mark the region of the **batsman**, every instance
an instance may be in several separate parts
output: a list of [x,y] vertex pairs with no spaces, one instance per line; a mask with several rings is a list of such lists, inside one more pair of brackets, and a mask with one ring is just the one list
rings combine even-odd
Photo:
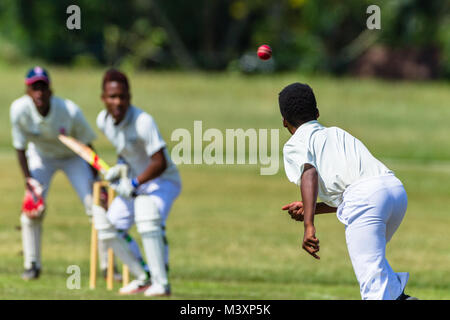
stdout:
[[[20,217],[25,270],[22,275],[23,280],[39,279],[41,271],[41,248],[42,226],[45,209],[45,201],[53,175],[58,170],[62,170],[68,178],[83,204],[87,214],[91,216],[92,196],[92,185],[94,178],[94,171],[87,163],[58,140],[58,135],[62,133],[70,135],[88,145],[97,137],[86,120],[80,108],[72,101],[54,96],[51,89],[50,77],[47,71],[37,65],[27,73],[25,81],[26,89],[26,94],[13,102],[10,109],[10,115],[13,145],[16,150],[19,163],[25,179],[25,195],[22,207],[22,213]],[[107,261],[107,247],[99,247],[100,260],[106,273]]]
[[[124,294],[144,293],[145,296],[167,296],[171,294],[168,276],[168,244],[166,240],[165,225],[171,207],[181,190],[181,181],[177,168],[170,158],[164,141],[152,116],[131,104],[131,97],[128,79],[122,72],[112,69],[105,73],[102,85],[102,100],[107,109],[100,112],[97,118],[97,125],[116,149],[120,162],[106,172],[105,179],[111,182],[117,194],[107,211],[99,206],[93,206],[94,221],[99,240],[105,242],[127,266],[136,279],[120,289],[119,293]],[[141,238],[150,273],[150,278],[136,254],[126,242],[127,233],[134,223]],[[128,177],[121,176],[125,164],[127,167]]]

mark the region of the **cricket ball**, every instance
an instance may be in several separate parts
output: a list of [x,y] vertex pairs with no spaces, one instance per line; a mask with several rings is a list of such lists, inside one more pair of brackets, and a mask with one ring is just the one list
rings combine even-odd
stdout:
[[262,45],[258,48],[257,53],[258,57],[262,60],[267,60],[271,58],[272,54],[272,50],[270,46],[266,45]]

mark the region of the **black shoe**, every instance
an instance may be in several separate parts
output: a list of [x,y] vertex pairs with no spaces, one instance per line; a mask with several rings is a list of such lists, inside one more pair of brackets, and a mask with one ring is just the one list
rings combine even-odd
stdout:
[[414,297],[412,297],[408,295],[403,292],[402,293],[396,300],[419,300],[418,298]]
[[25,270],[22,274],[22,279],[27,281],[29,280],[38,279],[40,275],[41,270],[38,268],[37,268],[35,263],[33,261],[31,268],[29,269],[25,269]]

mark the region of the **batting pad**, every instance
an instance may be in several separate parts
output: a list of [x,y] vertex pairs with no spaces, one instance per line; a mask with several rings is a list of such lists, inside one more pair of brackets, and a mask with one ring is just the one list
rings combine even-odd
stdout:
[[119,236],[117,231],[107,218],[106,211],[103,207],[94,204],[92,208],[93,210],[94,225],[98,232],[99,243],[102,242],[106,245],[106,249],[110,247],[112,248],[114,252],[124,264],[128,266],[131,273],[139,280],[146,280],[147,276],[140,262],[134,255],[130,249],[126,240]]
[[158,209],[150,196],[146,195],[142,195],[135,198],[135,219],[137,228],[142,237],[142,242],[149,267],[153,283],[157,283],[164,286],[168,286],[168,280],[167,271],[165,265],[165,245],[163,239],[162,220]]
[[139,260],[138,260],[130,249],[126,240],[120,237],[115,238],[104,241],[112,248],[115,255],[117,255],[122,262],[129,267],[130,272],[139,280],[147,280],[147,275],[144,269]]
[[29,270],[32,266],[32,262],[35,262],[37,268],[40,268],[41,264],[41,243],[42,223],[42,219],[31,219],[24,214],[21,214],[21,225],[22,241],[24,257],[24,268]]
[[92,208],[93,218],[95,229],[99,230],[98,231],[98,236],[99,240],[104,240],[111,239],[117,237],[117,232],[114,227],[110,222],[107,217],[106,210],[102,207],[97,205],[93,205]]

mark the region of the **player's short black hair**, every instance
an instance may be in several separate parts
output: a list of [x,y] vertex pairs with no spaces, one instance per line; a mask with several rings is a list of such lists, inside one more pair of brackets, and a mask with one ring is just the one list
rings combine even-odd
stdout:
[[292,125],[296,127],[307,121],[316,120],[318,111],[315,96],[312,89],[309,85],[296,82],[285,87],[279,94],[279,103],[280,111],[284,119]]
[[107,70],[104,75],[102,85],[102,87],[103,91],[107,82],[117,82],[122,83],[129,91],[129,84],[127,76],[119,70],[113,68],[108,70]]

